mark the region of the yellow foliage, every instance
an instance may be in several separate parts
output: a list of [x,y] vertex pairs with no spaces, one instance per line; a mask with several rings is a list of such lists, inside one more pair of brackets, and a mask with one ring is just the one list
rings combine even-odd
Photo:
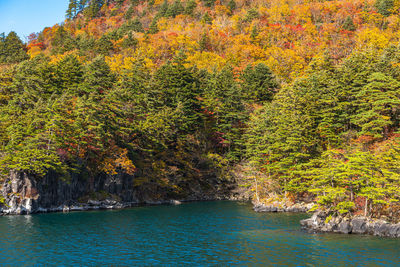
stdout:
[[117,54],[111,57],[106,57],[105,60],[106,62],[109,66],[112,71],[117,73],[120,74],[124,71],[122,70],[127,70],[131,69],[136,59],[133,57],[124,57],[124,56],[120,54]]
[[189,67],[196,66],[200,69],[204,69],[210,72],[214,70],[215,69],[219,70],[223,68],[226,64],[227,63],[225,59],[215,53],[203,51],[204,52],[198,52],[198,51],[193,54],[188,54],[186,67]]
[[215,9],[216,14],[221,16],[222,15],[227,15],[231,12],[230,11],[226,6],[221,5],[217,5],[216,4]]
[[33,58],[41,53],[42,51],[40,47],[35,46],[31,48],[27,51],[29,52],[27,52],[31,59],[32,58]]
[[51,57],[50,64],[56,64],[64,59],[66,56],[71,55],[75,55],[77,59],[80,63],[83,63],[84,59],[78,55],[76,50],[71,50],[73,51],[68,51],[63,54],[52,55]]
[[114,175],[118,174],[117,170],[119,169],[123,170],[126,174],[132,175],[135,173],[136,167],[128,157],[127,154],[128,153],[127,149],[116,148],[114,152],[111,156],[105,158],[101,164],[100,166],[100,170],[110,175]]
[[357,33],[356,40],[357,43],[360,48],[371,48],[382,49],[388,45],[390,40],[390,38],[386,32],[382,31],[377,28],[367,28]]

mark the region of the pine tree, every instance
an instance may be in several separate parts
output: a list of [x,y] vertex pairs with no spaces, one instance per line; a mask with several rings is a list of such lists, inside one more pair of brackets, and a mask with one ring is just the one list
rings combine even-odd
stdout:
[[148,33],[153,34],[154,34],[158,32],[158,28],[157,23],[158,19],[155,17],[152,21],[149,28]]
[[165,13],[166,18],[167,17],[171,17],[175,18],[178,15],[183,13],[184,12],[184,8],[180,0],[175,0],[175,1],[168,9]]
[[270,69],[264,64],[260,63],[253,67],[254,66],[249,65],[244,71],[241,77],[243,81],[242,85],[245,96],[249,101],[259,102],[268,101],[272,99],[273,95],[278,91],[279,85]]
[[54,71],[54,79],[57,85],[57,89],[60,93],[64,91],[64,92],[68,92],[73,95],[76,94],[78,86],[82,83],[83,79],[83,67],[76,57],[72,55],[67,55],[59,62],[57,64]]
[[104,35],[101,38],[96,41],[95,48],[97,52],[98,53],[105,56],[111,54],[109,53],[113,50],[114,46],[109,37],[110,36]]
[[184,14],[191,16],[193,16],[194,12],[195,8],[196,10],[197,4],[195,0],[189,0],[186,5],[185,8]]
[[357,95],[357,113],[353,118],[353,123],[357,125],[361,128],[360,135],[367,135],[372,136],[375,138],[386,137],[388,133],[388,127],[392,125],[396,121],[398,121],[399,109],[397,108],[400,104],[400,83],[392,78],[382,73],[373,73],[368,80],[368,82]]
[[78,11],[78,4],[77,0],[70,0],[69,3],[68,10],[67,8],[66,14],[66,18],[69,19],[73,19],[76,15]]
[[342,28],[348,31],[354,31],[356,30],[356,26],[354,24],[353,20],[351,16],[347,16],[344,22],[343,23]]
[[378,12],[384,16],[386,16],[386,17],[392,14],[392,9],[394,5],[394,0],[377,0],[375,3],[375,7],[376,7]]
[[212,22],[212,18],[207,11],[202,18],[202,22],[208,24],[210,24],[211,26]]
[[80,92],[87,94],[93,93],[98,94],[102,94],[111,89],[115,81],[115,78],[106,62],[104,61],[104,57],[98,56],[88,65],[86,66],[84,75],[83,76],[83,81],[80,85]]
[[26,53],[24,44],[23,43],[16,33],[12,31],[5,37],[4,42],[4,50],[3,55],[5,64],[6,63],[17,63],[27,59],[28,57],[27,53]]
[[199,46],[201,51],[207,51],[210,44],[209,43],[210,41],[208,36],[207,33],[203,33],[199,42]]
[[234,0],[230,0],[228,4],[228,7],[231,13],[233,13],[233,12],[236,8],[236,2]]

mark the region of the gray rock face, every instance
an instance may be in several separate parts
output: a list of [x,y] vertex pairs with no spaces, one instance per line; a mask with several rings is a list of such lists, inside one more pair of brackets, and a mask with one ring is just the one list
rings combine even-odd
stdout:
[[353,218],[351,222],[352,232],[352,233],[359,234],[365,234],[367,231],[367,218],[363,217],[355,217],[357,218]]
[[347,234],[351,232],[351,226],[349,221],[345,220],[344,220],[340,222],[338,226],[338,232],[345,234]]
[[261,204],[255,204],[253,209],[257,212],[307,212],[315,205],[312,203],[297,203],[291,206],[287,206],[283,204],[279,203],[274,203],[269,205]]
[[327,222],[328,215],[323,212],[317,212],[313,214],[311,218],[300,221],[302,228],[308,231],[313,232],[333,232],[347,234],[369,234],[377,236],[388,237],[400,237],[400,223],[396,224],[390,224],[383,220],[374,220],[370,218],[362,217],[355,217],[351,219],[344,217],[333,217]]
[[[58,175],[50,173],[44,177],[38,178],[22,173],[13,172],[7,177],[0,186],[0,193],[5,200],[2,210],[3,214],[27,214],[39,212],[58,211],[69,212],[74,206],[73,210],[77,210],[78,204],[80,198],[85,196],[92,192],[102,192],[109,194],[117,195],[122,202],[139,202],[139,193],[133,186],[133,176],[122,175],[110,176],[103,176],[93,181],[74,175],[68,180],[61,179]],[[104,204],[89,200],[87,203],[88,207]],[[117,204],[115,203],[106,203],[109,204]]]
[[[140,187],[134,186],[134,182],[135,176],[123,174],[112,175],[101,175],[93,179],[83,177],[73,173],[68,180],[63,179],[54,173],[50,173],[41,178],[28,175],[25,173],[13,172],[0,183],[0,195],[5,199],[5,203],[0,206],[0,214],[27,214],[41,212],[64,212],[85,210],[92,209],[112,209],[129,207],[141,204],[180,204],[178,200],[171,201],[167,191],[163,188],[150,185]],[[200,200],[227,199],[232,196],[229,190],[213,190],[203,191],[199,185],[193,185],[193,188],[189,187],[187,191],[188,195],[184,200]],[[100,198],[92,198],[93,195]]]

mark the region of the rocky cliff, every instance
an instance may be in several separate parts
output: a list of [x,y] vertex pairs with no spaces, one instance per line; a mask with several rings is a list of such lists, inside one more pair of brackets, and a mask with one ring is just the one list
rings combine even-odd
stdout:
[[194,183],[185,187],[185,195],[179,196],[172,196],[168,190],[159,186],[150,184],[139,186],[134,186],[134,176],[124,174],[112,175],[101,175],[94,179],[86,178],[81,175],[74,174],[68,179],[63,179],[54,173],[50,173],[41,178],[32,176],[25,173],[18,173],[14,172],[2,180],[0,187],[0,193],[3,199],[0,209],[0,214],[27,214],[41,212],[68,211],[95,209],[103,209],[122,208],[142,204],[180,203],[176,200],[185,201],[223,199],[237,198],[236,193],[232,193],[235,188],[235,184],[233,183],[216,186],[204,186],[199,183]]
[[395,224],[382,220],[374,219],[366,217],[361,216],[353,217],[333,216],[329,216],[326,212],[319,211],[319,212],[314,213],[312,217],[301,221],[302,228],[311,232],[331,232],[347,234],[368,234],[377,236],[388,237],[400,237],[400,223]]

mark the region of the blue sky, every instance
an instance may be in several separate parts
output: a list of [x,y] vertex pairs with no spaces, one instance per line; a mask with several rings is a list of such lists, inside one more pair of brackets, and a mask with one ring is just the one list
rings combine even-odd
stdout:
[[4,32],[7,33],[13,30],[25,41],[25,37],[34,32],[40,32],[44,27],[53,25],[64,21],[65,17],[65,12],[68,6],[69,0],[0,0],[0,33]]

